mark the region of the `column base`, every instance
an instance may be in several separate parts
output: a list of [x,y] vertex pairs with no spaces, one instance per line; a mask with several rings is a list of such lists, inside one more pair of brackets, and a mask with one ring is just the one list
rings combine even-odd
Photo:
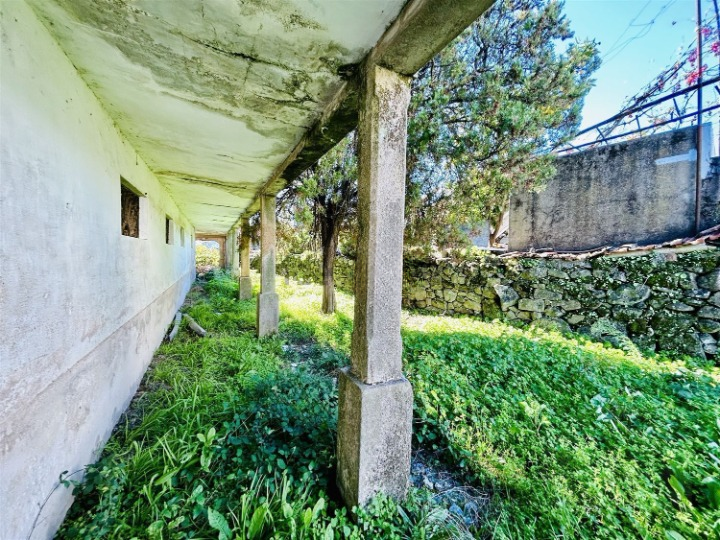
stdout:
[[275,293],[260,293],[257,299],[257,314],[256,325],[257,336],[261,338],[272,334],[277,333],[279,324],[279,296]]
[[347,367],[339,375],[339,408],[338,431],[338,486],[345,502],[349,507],[365,505],[375,494],[382,493],[397,499],[405,499],[409,486],[411,447],[413,394],[411,384],[404,378],[380,384],[368,385],[353,377]]
[[239,292],[238,296],[239,300],[247,300],[252,298],[252,282],[251,277],[247,276],[242,276],[238,278]]

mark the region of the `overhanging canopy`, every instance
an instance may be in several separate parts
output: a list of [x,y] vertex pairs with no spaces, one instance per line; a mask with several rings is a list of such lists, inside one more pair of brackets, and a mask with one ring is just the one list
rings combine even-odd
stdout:
[[316,160],[356,124],[355,77],[357,66],[367,58],[410,76],[487,8],[490,0],[172,0],[28,0],[127,139],[163,183],[199,233],[225,233],[245,214],[255,211],[257,194],[264,190],[272,191]]

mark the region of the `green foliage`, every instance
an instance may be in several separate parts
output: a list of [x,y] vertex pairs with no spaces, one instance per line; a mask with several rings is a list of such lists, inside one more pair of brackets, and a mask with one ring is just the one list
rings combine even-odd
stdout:
[[[555,172],[549,151],[570,139],[580,122],[583,99],[592,85],[591,75],[599,64],[596,47],[593,42],[572,42],[573,34],[562,12],[563,3],[555,0],[501,0],[417,74],[413,83],[408,132],[408,243],[426,244],[431,237],[439,246],[460,243],[464,231],[487,219],[494,225],[506,210],[511,190],[538,188]],[[438,221],[447,225],[438,229]]]
[[[323,261],[322,273],[325,286],[322,310],[327,314],[335,311],[334,273],[334,263],[341,233],[354,236],[354,228],[349,226],[356,212],[358,191],[357,172],[356,137],[353,131],[325,155],[312,167],[293,181],[280,196],[281,215],[285,215],[287,221],[293,221],[299,232],[284,235],[283,249],[284,253],[297,252],[298,248],[307,247],[309,243],[302,240],[309,235],[320,240]],[[289,227],[285,223],[280,228],[286,232]]]
[[[431,444],[495,493],[497,520],[486,524],[482,532],[496,538],[662,538],[668,529],[690,538],[712,537],[717,531],[720,509],[715,499],[719,476],[716,417],[720,411],[717,372],[688,371],[681,363],[665,363],[536,330],[522,331],[498,325],[427,317],[421,331],[405,331],[405,353],[416,396],[416,438],[420,444]],[[694,494],[684,504],[670,481],[675,465],[682,473],[682,486]]]
[[[108,443],[99,461],[87,467],[84,481],[75,488],[77,499],[59,533],[58,538],[216,538],[220,539],[387,538],[446,538],[463,534],[463,526],[426,493],[414,493],[405,505],[381,498],[354,518],[328,495],[334,484],[337,393],[333,378],[336,368],[346,363],[348,357],[325,346],[313,346],[308,355],[303,348],[310,336],[307,320],[293,320],[285,310],[284,336],[257,340],[253,333],[254,301],[237,302],[237,286],[227,273],[215,271],[205,288],[207,293],[187,310],[213,337],[202,339],[184,331],[171,343],[160,347],[137,396]],[[348,324],[340,324],[336,330],[318,333],[326,343],[347,339]]]
[[209,267],[219,267],[220,261],[220,255],[219,248],[211,248],[207,246],[201,241],[195,243],[195,262],[197,268]]
[[187,332],[160,348],[137,397],[96,464],[89,466],[77,500],[59,534],[60,538],[514,538],[641,538],[696,539],[717,537],[720,520],[720,407],[719,370],[607,348],[601,344],[537,329],[524,330],[469,319],[403,315],[404,367],[414,387],[415,447],[437,456],[469,483],[490,495],[486,520],[470,531],[426,490],[411,489],[409,500],[401,505],[381,497],[353,518],[332,499],[337,394],[333,378],[337,368],[347,364],[352,326],[352,299],[340,293],[336,314],[321,314],[319,286],[279,283],[282,317],[280,337],[256,340],[248,324],[254,317],[254,302],[237,302],[227,274],[217,273],[209,283],[209,295],[192,306],[189,312],[208,329],[213,339],[200,339]]
[[[716,368],[698,368],[693,362],[643,356],[633,347],[626,352],[578,337],[570,338],[538,329],[517,329],[506,325],[461,318],[404,315],[405,368],[415,392],[415,447],[438,453],[473,485],[493,494],[488,520],[472,534],[479,538],[710,538],[718,535],[720,515],[718,484],[720,477],[720,425],[715,421],[720,415],[720,371]],[[292,295],[283,300],[285,330],[348,354],[352,306],[350,298],[340,294],[338,312],[332,316],[318,314],[318,287],[293,285]]]

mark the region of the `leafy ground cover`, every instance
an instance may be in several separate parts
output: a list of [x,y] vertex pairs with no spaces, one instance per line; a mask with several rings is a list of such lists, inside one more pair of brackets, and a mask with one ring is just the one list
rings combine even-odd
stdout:
[[253,336],[255,301],[236,302],[237,287],[229,277],[219,273],[202,289],[194,289],[188,311],[212,336],[201,340],[187,332],[160,348],[136,398],[96,464],[89,466],[77,498],[58,536],[62,538],[593,538],[712,538],[720,534],[720,395],[718,370],[692,359],[651,358],[573,337],[469,319],[405,314],[403,320],[405,369],[415,389],[415,446],[426,460],[451,469],[466,483],[488,495],[479,520],[469,523],[431,489],[412,487],[409,500],[401,505],[381,498],[354,518],[339,504],[334,486],[335,439],[337,399],[336,370],[347,362],[352,324],[352,298],[339,294],[337,314],[320,314],[321,287],[279,283],[282,305],[280,336],[258,341]]

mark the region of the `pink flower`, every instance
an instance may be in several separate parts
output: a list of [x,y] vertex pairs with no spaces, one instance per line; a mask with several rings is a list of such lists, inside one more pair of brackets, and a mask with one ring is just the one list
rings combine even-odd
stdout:
[[697,60],[698,56],[697,51],[695,48],[689,55],[688,57],[688,61],[692,64],[694,64]]
[[686,81],[687,85],[692,85],[696,84],[699,80],[702,74],[704,74],[707,69],[707,65],[703,65],[703,66],[696,70],[689,72],[686,76]]
[[720,41],[716,41],[714,42],[713,42],[710,48],[713,53],[717,56],[720,56]]
[[712,34],[712,30],[709,27],[705,26],[701,28],[701,34],[703,38],[707,38]]

